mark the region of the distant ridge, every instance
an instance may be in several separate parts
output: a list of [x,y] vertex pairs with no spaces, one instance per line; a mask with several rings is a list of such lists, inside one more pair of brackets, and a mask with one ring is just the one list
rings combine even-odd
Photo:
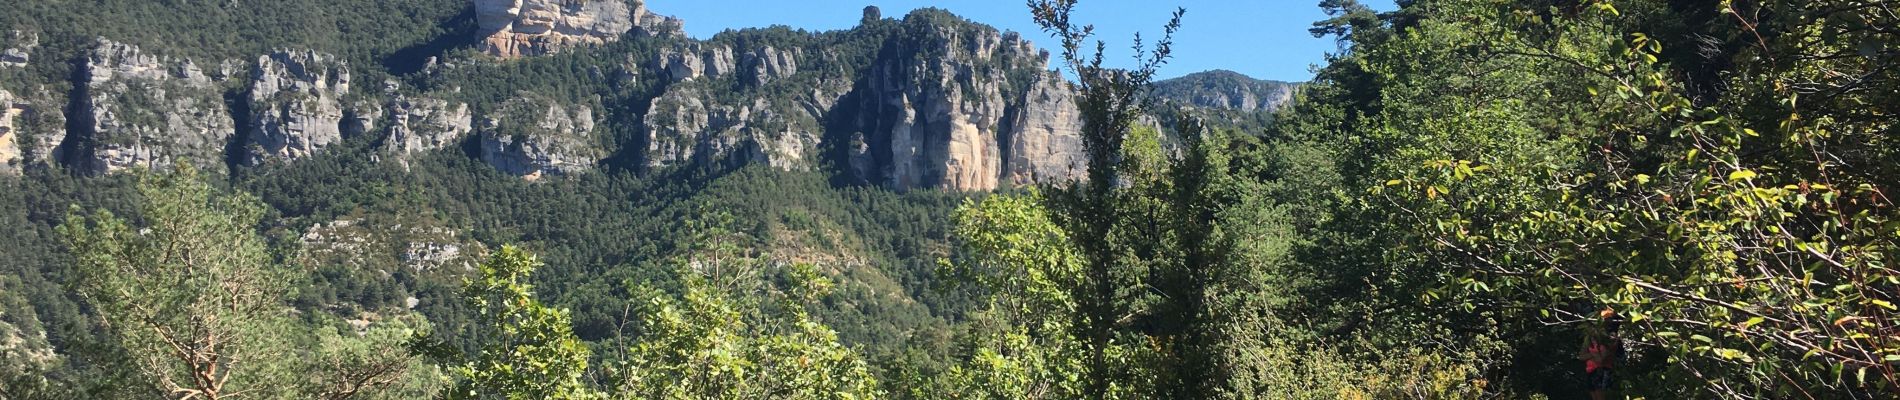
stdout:
[[1302,84],[1288,82],[1256,79],[1234,71],[1217,69],[1187,75],[1177,78],[1156,82],[1154,95],[1166,100],[1198,108],[1226,109],[1247,112],[1275,110],[1292,99],[1293,92]]

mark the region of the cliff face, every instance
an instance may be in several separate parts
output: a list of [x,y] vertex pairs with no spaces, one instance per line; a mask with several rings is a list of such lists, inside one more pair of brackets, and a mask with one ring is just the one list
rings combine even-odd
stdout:
[[17,30],[13,30],[0,38],[0,68],[14,68],[23,67],[29,64],[31,60],[31,54],[39,44],[38,34]]
[[1058,182],[1079,178],[1087,165],[1080,135],[1082,121],[1076,104],[1075,91],[1065,79],[1053,73],[1044,73],[1026,93],[1008,121],[1006,172],[1006,184],[1025,185],[1043,182]]
[[374,116],[379,112],[372,107],[359,104],[346,110],[345,99],[350,89],[350,74],[347,64],[331,56],[307,51],[281,51],[258,58],[250,93],[250,130],[247,135],[248,164],[256,165],[275,160],[294,160],[311,156],[325,148],[341,142],[345,137],[361,134],[373,128]]
[[28,168],[50,165],[54,162],[57,148],[64,137],[65,120],[56,97],[44,92],[30,95],[18,95],[0,88],[0,175],[18,175]]
[[224,167],[224,150],[234,133],[231,116],[224,105],[222,83],[229,76],[221,71],[215,76],[207,74],[192,61],[146,54],[134,46],[101,39],[87,57],[80,73],[82,89],[74,94],[81,97],[74,112],[79,121],[73,148],[68,150],[70,166],[88,173],[107,173],[133,167],[162,168],[189,161],[203,169],[222,171]]
[[1079,157],[1079,121],[1073,110],[1072,89],[1047,70],[1047,56],[1013,33],[1008,34],[922,10],[906,18],[904,30],[922,40],[897,40],[887,45],[870,74],[859,121],[859,135],[853,138],[849,164],[860,179],[898,190],[937,188],[960,190],[990,190],[1010,184],[1067,179],[1078,172],[1069,162]]
[[740,38],[736,49],[722,44],[692,43],[661,51],[649,65],[654,74],[673,84],[644,113],[647,164],[654,168],[709,162],[757,162],[788,170],[817,168],[825,155],[841,155],[835,164],[855,179],[896,189],[932,188],[976,190],[1067,179],[1079,172],[1079,122],[1070,85],[1048,70],[1046,56],[1016,34],[1005,34],[937,10],[923,10],[900,22],[859,29],[884,29],[890,34],[867,49],[876,53],[868,65],[837,65],[847,50],[820,45],[801,48],[781,47]]
[[666,48],[659,51],[648,67],[670,83],[678,83],[708,76],[723,76],[734,72],[734,56],[731,48],[720,46],[703,46],[697,43],[692,43],[676,48]]
[[[27,165],[52,159],[90,174],[191,162],[207,170],[294,162],[330,151],[355,137],[380,148],[371,157],[408,166],[416,153],[465,148],[494,168],[529,179],[580,174],[606,162],[640,170],[683,166],[761,164],[785,170],[831,169],[846,179],[897,189],[982,190],[1075,178],[1083,168],[1073,88],[1048,66],[1047,56],[1021,37],[929,8],[894,21],[871,13],[853,30],[817,33],[780,28],[733,31],[703,41],[681,37],[678,20],[651,14],[639,0],[473,0],[481,49],[501,58],[526,57],[566,51],[598,52],[569,61],[617,60],[606,65],[547,65],[480,58],[431,61],[415,75],[392,78],[381,92],[353,86],[352,66],[343,58],[312,50],[281,50],[203,68],[192,60],[153,55],[133,46],[100,39],[74,70],[70,112],[70,133],[22,134],[21,121],[38,109],[60,109],[58,93],[22,100],[18,87],[0,97],[0,173],[15,173]],[[641,40],[642,46],[593,47],[617,40]],[[31,46],[19,33],[0,47]],[[541,74],[557,74],[563,82],[547,88]],[[397,81],[418,85],[419,91],[402,92]],[[496,78],[486,73],[525,74]]]
[[15,106],[15,101],[12,94],[4,90],[0,90],[0,174],[18,174],[24,167],[24,153],[15,126],[15,120],[24,112],[23,108]]
[[587,106],[565,105],[537,97],[524,96],[506,102],[492,115],[482,121],[479,134],[480,156],[487,163],[504,172],[531,180],[537,180],[549,176],[570,176],[591,170],[605,155],[595,135],[596,122],[594,112]]
[[578,46],[595,45],[617,41],[626,33],[634,31],[650,36],[677,35],[679,21],[667,17],[650,14],[641,0],[473,0],[472,4],[483,39],[480,48],[483,52],[503,58],[511,58],[555,53]]
[[[762,163],[784,170],[807,170],[813,168],[817,150],[823,140],[818,122],[823,113],[800,107],[781,107],[765,99],[755,98],[736,104],[709,103],[698,88],[679,88],[655,100],[646,117],[647,160],[651,168],[685,165],[696,162],[739,162]],[[793,98],[791,103],[820,105],[827,98],[836,100],[838,89],[814,89],[818,94]]]
[[473,121],[468,105],[427,98],[399,97],[389,103],[390,122],[389,133],[383,144],[384,150],[406,166],[410,155],[451,147],[463,140],[473,131]]

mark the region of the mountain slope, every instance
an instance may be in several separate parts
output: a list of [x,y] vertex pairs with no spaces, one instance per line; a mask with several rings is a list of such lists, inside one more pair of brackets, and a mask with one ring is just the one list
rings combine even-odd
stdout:
[[1290,101],[1300,84],[1276,81],[1255,79],[1236,72],[1225,70],[1212,70],[1156,82],[1153,95],[1176,103],[1200,108],[1236,110],[1247,112],[1276,110]]
[[[975,305],[966,291],[937,282],[936,261],[959,256],[949,242],[948,213],[971,192],[1068,179],[1081,169],[1071,87],[1048,67],[1047,55],[1019,36],[930,8],[897,19],[869,18],[853,29],[813,33],[784,27],[738,30],[700,41],[678,34],[681,21],[646,12],[644,2],[523,0],[520,7],[491,8],[483,1],[419,2],[400,6],[357,1],[305,2],[269,9],[274,2],[153,2],[105,0],[86,10],[35,2],[1,18],[0,54],[0,215],[10,227],[1,238],[0,274],[1,295],[0,338],[51,343],[60,354],[28,360],[58,376],[90,377],[88,355],[61,349],[100,336],[82,300],[62,289],[72,272],[55,228],[70,208],[106,209],[135,219],[130,183],[140,171],[193,166],[271,206],[265,230],[287,262],[311,274],[289,302],[308,314],[359,323],[396,315],[421,314],[443,333],[466,328],[469,311],[455,297],[470,261],[505,243],[536,250],[550,264],[535,282],[548,301],[573,310],[576,330],[586,341],[623,339],[634,289],[676,280],[677,260],[698,238],[693,227],[719,223],[776,265],[815,262],[841,286],[815,315],[838,326],[842,339],[884,359],[943,360],[946,325]],[[385,25],[341,32],[324,31],[315,25],[354,27],[368,21]],[[234,20],[246,12],[280,27]]]
[[[787,171],[826,170],[847,180],[902,190],[918,188],[980,190],[1067,179],[1079,171],[1078,116],[1071,111],[1072,88],[1047,66],[1047,55],[1020,37],[934,9],[921,9],[899,20],[871,18],[849,31],[811,32],[780,27],[731,31],[703,41],[683,37],[678,19],[652,13],[641,0],[605,0],[588,2],[471,0],[454,18],[420,12],[411,24],[438,25],[443,36],[407,34],[357,42],[350,36],[249,32],[250,25],[214,26],[209,30],[274,38],[262,43],[213,41],[201,48],[162,39],[184,28],[108,18],[54,8],[29,8],[26,14],[46,18],[5,20],[27,40],[10,40],[8,52],[31,55],[0,67],[0,86],[14,111],[0,116],[9,134],[22,116],[56,112],[43,104],[69,104],[66,128],[0,136],[1,172],[55,165],[92,174],[191,163],[214,171],[305,159],[348,139],[396,143],[388,160],[400,162],[416,152],[460,148],[506,172],[529,179],[569,176],[603,168],[643,171],[764,164]],[[208,23],[248,7],[193,4],[154,12]],[[132,25],[114,30],[41,25],[92,19]],[[96,13],[145,12],[154,5],[107,3]],[[280,12],[339,12],[319,4]],[[115,37],[134,32],[154,32],[131,43]],[[208,33],[185,30],[184,40]]]

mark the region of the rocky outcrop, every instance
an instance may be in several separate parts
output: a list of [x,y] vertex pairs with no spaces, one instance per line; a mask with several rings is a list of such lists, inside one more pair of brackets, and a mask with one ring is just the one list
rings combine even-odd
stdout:
[[37,48],[39,41],[37,34],[18,30],[14,30],[8,33],[4,41],[0,41],[0,68],[15,68],[24,67],[31,62],[31,53]]
[[821,120],[848,88],[842,81],[815,87],[808,93],[796,94],[782,102],[773,102],[761,97],[748,97],[738,104],[719,104],[699,85],[686,85],[673,88],[654,101],[647,114],[645,126],[647,143],[646,160],[649,167],[657,168],[707,162],[760,163],[784,170],[808,170],[812,168],[823,138]]
[[11,93],[0,89],[0,174],[17,174],[24,168],[25,156],[14,121],[25,111],[25,107],[16,107],[16,103]]
[[1285,82],[1258,80],[1233,71],[1214,70],[1191,74],[1178,78],[1156,82],[1154,95],[1166,100],[1193,107],[1216,109],[1238,110],[1244,112],[1273,111],[1290,101],[1299,85]]
[[354,218],[315,224],[308,228],[300,239],[303,258],[317,265],[340,265],[356,270],[373,270],[388,274],[392,268],[405,268],[421,273],[440,271],[454,273],[473,268],[487,250],[480,243],[460,236],[460,230],[439,226],[434,222],[421,219],[379,215],[372,218]]
[[648,36],[680,36],[680,20],[648,13],[642,0],[472,0],[483,42],[479,46],[482,51],[503,58],[511,58],[555,53],[578,46],[597,45],[616,41],[631,31]]
[[1075,175],[1081,166],[1071,166],[1081,151],[1076,129],[1080,124],[1074,112],[1069,87],[1047,71],[1047,56],[1013,33],[1002,34],[993,29],[963,21],[938,10],[921,10],[905,18],[907,31],[929,33],[927,40],[899,40],[888,44],[870,74],[859,123],[861,133],[847,148],[854,173],[862,180],[879,183],[892,189],[937,188],[960,190],[991,190],[1009,184],[1062,179]]
[[644,8],[644,2],[640,0],[628,0],[634,3],[635,23],[633,34],[642,37],[673,38],[684,38],[686,35],[683,29],[684,21],[680,18],[652,13]]
[[351,136],[363,133],[373,128],[375,108],[367,104],[346,105],[345,99],[350,90],[350,73],[346,63],[329,55],[305,51],[281,51],[259,58],[254,72],[250,95],[250,129],[247,135],[247,163],[257,165],[274,160],[293,160],[308,157]]
[[1046,182],[1058,182],[1078,177],[1086,166],[1086,157],[1082,150],[1081,119],[1075,100],[1075,91],[1065,79],[1055,73],[1044,73],[1028,91],[1013,110],[1008,122],[1006,149],[1009,154],[1005,162],[1007,166],[1005,184],[1024,185]]
[[45,91],[31,96],[15,95],[5,90],[0,90],[0,175],[21,173],[29,167],[50,165],[56,161],[56,150],[64,138],[65,121],[59,98]]
[[694,43],[677,48],[663,49],[657,53],[650,67],[673,84],[709,76],[723,76],[734,72],[734,56],[731,48],[720,46],[704,46]]
[[569,176],[591,170],[606,154],[595,134],[596,121],[592,109],[586,106],[563,105],[547,99],[525,96],[503,103],[494,114],[487,117],[479,124],[480,156],[487,163],[504,172],[531,180],[537,180],[547,176]]
[[1018,36],[966,21],[939,10],[922,10],[907,17],[901,30],[917,35],[894,36],[879,45],[876,63],[856,72],[837,69],[837,54],[826,49],[776,47],[767,45],[738,49],[737,77],[723,77],[732,50],[695,43],[660,52],[649,68],[674,84],[650,104],[644,119],[646,165],[651,168],[710,163],[761,163],[792,171],[818,167],[820,155],[841,156],[850,176],[895,189],[933,188],[979,190],[1073,178],[1082,170],[1080,122],[1070,85],[1047,67],[1047,56]]
[[473,131],[473,121],[468,105],[433,99],[398,97],[389,106],[390,120],[389,134],[383,145],[385,151],[393,155],[405,166],[410,155],[454,146]]
[[[705,138],[716,134],[713,123],[715,116],[708,107],[699,90],[676,87],[654,100],[646,115],[644,124],[648,146],[645,159],[649,167],[664,167],[685,164],[693,159],[696,154],[705,153],[702,148],[720,146],[724,144],[705,143]],[[717,116],[721,122],[726,122],[729,112],[721,112]]]
[[754,87],[764,86],[774,80],[790,77],[798,71],[797,50],[782,51],[771,46],[766,46],[752,50],[745,55],[743,64],[749,73],[745,76],[746,83]]
[[164,168],[183,162],[190,162],[204,169],[223,171],[224,149],[235,132],[224,104],[220,79],[206,74],[192,61],[146,54],[135,46],[100,39],[82,66],[74,115],[79,119],[73,148],[68,151],[70,164],[78,170],[91,173],[107,173],[133,167]]

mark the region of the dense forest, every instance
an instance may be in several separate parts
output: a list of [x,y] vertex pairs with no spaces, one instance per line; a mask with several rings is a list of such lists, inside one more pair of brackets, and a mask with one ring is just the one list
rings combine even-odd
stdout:
[[[1900,11],[1884,0],[1403,0],[1382,12],[1350,0],[1323,0],[1311,33],[1339,44],[1311,82],[1284,86],[1290,102],[1256,110],[1209,107],[1192,87],[1241,85],[1228,73],[1157,83],[1177,28],[1194,22],[1192,10],[1154,16],[1161,29],[1136,45],[1136,65],[1109,67],[1100,52],[1121,46],[1070,15],[1089,1],[1031,0],[1027,6],[1073,86],[1085,169],[1073,179],[988,191],[892,190],[851,177],[835,159],[807,171],[740,162],[658,167],[618,152],[594,172],[531,181],[495,168],[464,144],[389,162],[382,138],[355,136],[306,159],[205,171],[191,165],[94,175],[47,164],[0,180],[0,399],[172,398],[731,399],[1773,398],[1900,398],[1900,219],[1888,192],[1900,184]],[[462,1],[404,2],[157,1],[31,2],[0,16],[0,24],[39,28],[36,58],[75,53],[101,35],[194,57],[245,57],[286,45],[324,49],[349,60],[361,81],[391,80],[407,91],[451,96],[485,111],[518,92],[591,105],[606,115],[601,147],[646,148],[634,127],[661,84],[606,78],[626,60],[676,38],[619,41],[583,51],[498,61],[469,49],[475,18]],[[821,70],[859,76],[888,40],[962,22],[937,9],[890,21],[868,9],[862,28],[817,34],[783,27],[726,32],[707,42],[844,48]],[[0,70],[0,88],[27,94],[68,84],[70,64]],[[696,81],[714,96],[779,98],[809,91],[809,74],[758,88],[736,81]],[[411,68],[430,58],[458,67]]]

